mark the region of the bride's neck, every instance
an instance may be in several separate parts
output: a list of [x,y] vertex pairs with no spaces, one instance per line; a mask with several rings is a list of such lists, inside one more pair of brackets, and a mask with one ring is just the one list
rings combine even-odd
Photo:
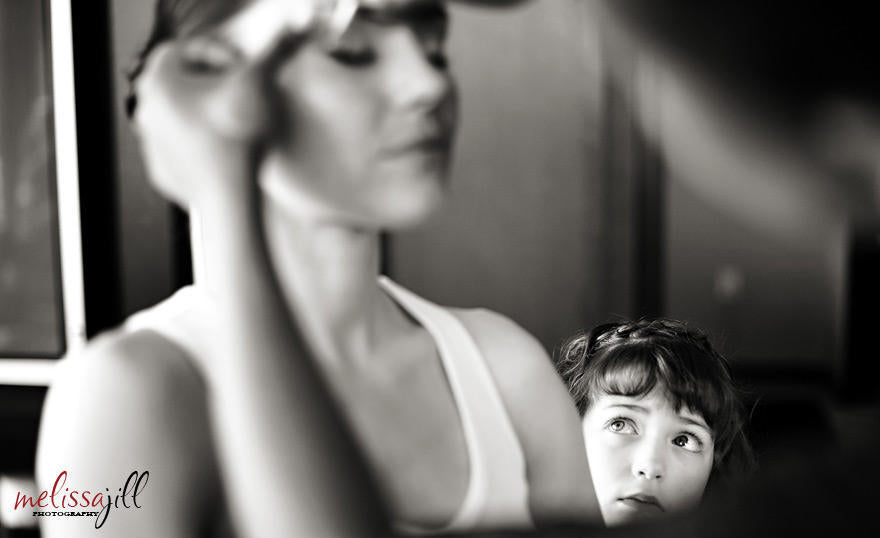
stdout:
[[345,226],[300,221],[271,202],[266,202],[264,219],[269,255],[285,300],[304,332],[307,340],[319,356],[332,360],[352,356],[367,356],[375,343],[378,333],[389,319],[389,301],[377,284],[380,260],[379,234],[374,230],[358,229]]
[[[241,211],[242,215],[235,215],[235,209],[194,215],[202,225],[199,232],[202,252],[196,252],[197,281],[199,285],[216,293],[236,284],[239,277],[223,268],[233,264],[239,271],[251,264],[252,276],[273,275],[286,305],[315,355],[329,366],[344,360],[368,360],[377,354],[378,346],[409,328],[411,323],[379,287],[377,281],[380,259],[379,235],[377,231],[300,219],[266,197],[262,204],[262,211]],[[236,256],[247,256],[248,264],[235,264]],[[262,261],[269,263],[272,271],[266,271]]]

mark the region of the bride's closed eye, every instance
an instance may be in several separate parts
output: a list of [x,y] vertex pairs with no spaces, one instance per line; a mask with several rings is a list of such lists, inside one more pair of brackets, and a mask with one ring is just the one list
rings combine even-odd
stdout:
[[422,47],[425,52],[425,55],[428,61],[438,69],[446,69],[448,66],[448,61],[445,49],[445,42],[443,38],[429,35],[421,38]]
[[332,58],[341,64],[354,67],[371,65],[376,59],[377,55],[375,49],[363,27],[355,21],[337,41],[328,47],[327,54]]
[[428,60],[436,67],[442,69],[446,68],[448,64],[446,53],[447,30],[448,24],[446,18],[436,18],[414,24],[413,30]]
[[340,48],[329,52],[332,58],[338,62],[345,65],[354,67],[363,66],[367,66],[373,63],[377,57],[373,50],[368,48],[364,49],[356,49]]

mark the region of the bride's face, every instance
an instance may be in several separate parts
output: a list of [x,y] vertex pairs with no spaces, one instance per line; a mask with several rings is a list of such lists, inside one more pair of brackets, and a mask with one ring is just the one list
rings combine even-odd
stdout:
[[269,153],[260,179],[272,199],[299,218],[373,228],[395,228],[423,220],[444,197],[457,111],[455,86],[444,56],[447,16],[441,4],[430,2],[399,2],[401,7],[379,11],[362,8],[342,39],[331,47],[316,40],[308,42],[281,65],[275,79],[282,98],[287,133]]

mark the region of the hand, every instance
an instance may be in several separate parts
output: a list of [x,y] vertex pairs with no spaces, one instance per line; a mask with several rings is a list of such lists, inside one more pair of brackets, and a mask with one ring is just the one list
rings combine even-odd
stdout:
[[236,198],[256,190],[256,174],[263,145],[277,127],[272,122],[275,99],[268,82],[278,59],[289,54],[296,38],[280,37],[262,56],[246,60],[232,47],[214,38],[205,36],[160,44],[149,57],[137,83],[138,103],[134,123],[142,145],[145,161],[150,177],[158,190],[184,207],[198,207]]

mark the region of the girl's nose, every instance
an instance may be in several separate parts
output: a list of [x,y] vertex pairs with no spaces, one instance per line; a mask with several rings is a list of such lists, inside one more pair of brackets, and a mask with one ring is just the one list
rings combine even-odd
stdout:
[[664,447],[659,442],[649,439],[645,439],[635,454],[631,470],[633,475],[637,478],[648,480],[659,480],[663,478],[665,474],[665,464],[663,451]]

